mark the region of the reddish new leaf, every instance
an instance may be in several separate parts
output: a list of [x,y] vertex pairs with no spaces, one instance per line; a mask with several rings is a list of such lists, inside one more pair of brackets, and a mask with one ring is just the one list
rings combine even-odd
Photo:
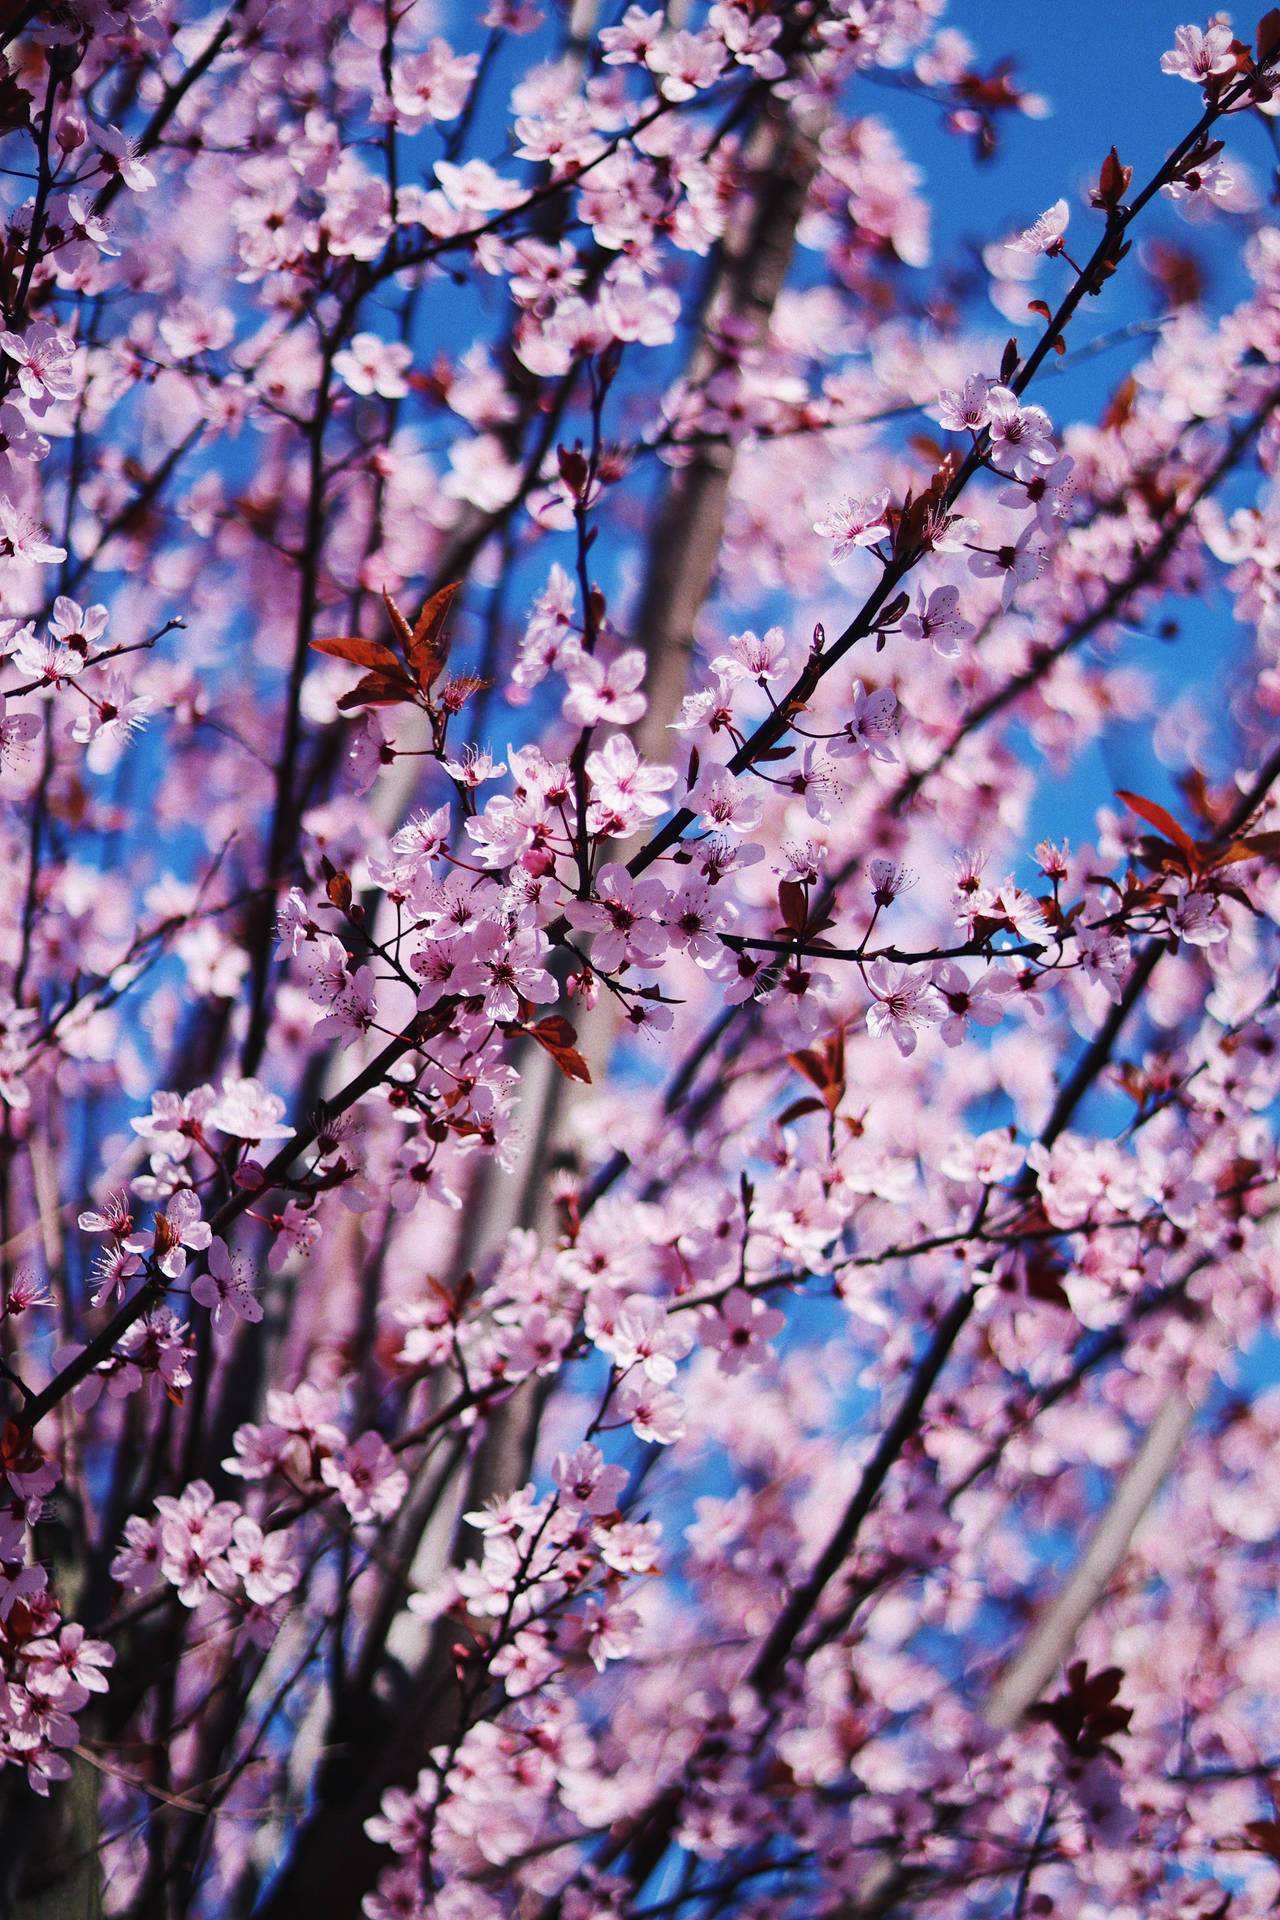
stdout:
[[1280,9],[1271,9],[1259,20],[1256,32],[1257,64],[1261,67],[1271,62],[1280,51]]
[[425,603],[413,628],[404,644],[406,658],[424,691],[430,688],[446,663],[448,650],[444,635],[444,627],[453,601],[461,583],[455,581],[440,589]]
[[313,650],[388,676],[403,676],[403,667],[393,651],[381,643],[353,636],[341,636],[314,640],[310,643]]
[[336,703],[343,712],[362,705],[388,705],[416,701],[417,687],[403,673],[393,676],[374,673],[365,676],[354,689],[342,695]]
[[382,595],[393,630],[402,649],[407,653],[408,645],[412,638],[412,629],[409,623],[388,592],[384,589]]
[[778,892],[779,906],[783,923],[789,930],[798,934],[803,932],[807,917],[807,903],[804,889],[798,882],[784,880],[779,883]]
[[1116,796],[1135,813],[1154,827],[1180,848],[1190,864],[1197,865],[1198,851],[1193,839],[1165,808],[1128,790],[1116,790]]
[[561,1015],[551,1014],[532,1025],[526,1030],[551,1056],[567,1078],[589,1084],[591,1077],[585,1058],[571,1043],[578,1037],[571,1023]]
[[1244,1845],[1250,1850],[1261,1852],[1280,1863],[1280,1819],[1260,1819],[1246,1823],[1244,1830]]
[[826,1110],[826,1102],[813,1095],[799,1097],[777,1116],[778,1127],[784,1127],[810,1112],[822,1112]]

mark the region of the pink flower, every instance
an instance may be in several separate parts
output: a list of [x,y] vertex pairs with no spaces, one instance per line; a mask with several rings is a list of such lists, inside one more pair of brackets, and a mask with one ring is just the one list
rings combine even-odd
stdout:
[[709,889],[700,881],[689,881],[669,896],[664,919],[672,947],[685,950],[700,966],[713,966],[720,956],[721,944],[715,933],[729,922],[729,907],[713,900]]
[[140,1255],[154,1254],[159,1271],[170,1279],[178,1279],[185,1269],[187,1251],[197,1252],[209,1247],[212,1236],[208,1223],[203,1220],[198,1196],[190,1187],[182,1187],[172,1195],[163,1214],[157,1214],[150,1234],[144,1232],[130,1236],[123,1244],[129,1253]]
[[858,548],[875,546],[889,535],[887,516],[889,494],[886,488],[868,499],[847,495],[843,502],[831,507],[823,518],[814,524],[814,531],[835,541],[833,560],[842,560]]
[[230,1252],[222,1238],[214,1238],[209,1249],[207,1268],[191,1285],[191,1299],[211,1310],[214,1329],[220,1332],[233,1326],[238,1318],[254,1324],[263,1318],[263,1307],[252,1291],[256,1273],[253,1262],[244,1254]]
[[785,789],[804,801],[809,816],[823,823],[830,823],[832,808],[841,799],[843,788],[833,762],[816,742],[809,741],[805,746],[799,767],[778,778]]
[[612,1330],[594,1335],[594,1343],[612,1358],[616,1366],[625,1371],[637,1367],[655,1384],[666,1386],[675,1378],[677,1362],[690,1352],[693,1339],[691,1330],[679,1320],[669,1316],[662,1301],[645,1295],[629,1295],[615,1314]]
[[710,768],[702,776],[689,798],[689,806],[699,812],[699,825],[709,832],[742,835],[751,833],[758,827],[763,816],[763,797],[758,788],[753,788],[743,779],[736,777],[725,768]]
[[233,1501],[216,1501],[208,1483],[200,1479],[187,1486],[179,1497],[158,1496],[155,1505],[160,1516],[159,1529],[161,1548],[160,1569],[165,1579],[177,1589],[180,1602],[188,1608],[196,1608],[213,1591],[227,1592],[234,1588],[236,1577],[222,1556],[232,1539],[232,1525],[240,1510]]
[[66,550],[53,544],[38,521],[33,516],[18,508],[5,495],[0,495],[0,564],[11,561],[39,565],[57,564],[66,559]]
[[398,1174],[390,1190],[391,1205],[399,1212],[410,1212],[424,1197],[456,1210],[462,1207],[461,1198],[445,1182],[437,1162],[439,1151],[435,1143],[427,1138],[415,1137],[400,1147],[398,1155]]
[[666,887],[653,875],[634,879],[620,863],[609,863],[601,868],[596,880],[595,895],[590,901],[571,901],[564,911],[571,927],[595,934],[590,954],[593,967],[608,973],[625,963],[650,967],[662,959],[669,937],[657,917],[665,911],[668,899]]
[[866,1016],[868,1029],[876,1037],[887,1034],[892,1038],[903,1056],[908,1056],[916,1049],[918,1029],[939,1023],[944,1017],[944,1006],[935,987],[920,976],[884,961],[876,961],[867,970],[867,983],[876,997]]
[[143,1270],[143,1262],[139,1255],[130,1251],[122,1244],[100,1251],[95,1257],[91,1270],[90,1303],[96,1307],[123,1294],[128,1281]]
[[416,131],[428,120],[443,122],[455,119],[465,106],[479,63],[478,54],[458,54],[442,39],[435,37],[422,52],[401,58],[393,64],[391,93],[399,123],[408,131]]
[[322,1480],[336,1491],[351,1519],[358,1524],[389,1520],[399,1509],[408,1491],[408,1474],[396,1464],[395,1455],[377,1432],[367,1431],[356,1440],[322,1461],[320,1471]]
[[99,603],[85,607],[66,596],[60,595],[55,598],[52,616],[48,624],[49,639],[56,644],[70,648],[82,657],[88,656],[100,642],[107,629],[109,617],[107,608]]
[[494,921],[485,921],[475,930],[470,953],[481,977],[485,1017],[492,1021],[516,1021],[520,1016],[520,999],[546,1004],[558,999],[557,985],[542,963],[546,956],[546,938],[533,929],[521,930],[509,937]]
[[134,141],[127,139],[117,128],[107,125],[99,125],[92,128],[99,150],[99,166],[109,179],[119,178],[131,191],[145,192],[156,186],[156,176],[146,164],[138,158]]
[[358,395],[377,395],[386,399],[401,399],[410,391],[404,376],[411,362],[411,350],[401,342],[385,342],[372,333],[362,332],[353,336],[350,346],[333,355],[333,370]]
[[584,1442],[571,1454],[559,1453],[553,1462],[552,1477],[559,1493],[561,1507],[568,1512],[579,1512],[599,1516],[617,1511],[618,1496],[626,1489],[629,1478],[626,1468],[618,1464],[607,1463],[602,1452],[594,1443]]
[[108,1692],[108,1683],[103,1670],[115,1662],[115,1650],[108,1644],[88,1638],[84,1625],[70,1622],[61,1628],[57,1638],[38,1639],[29,1643],[25,1649],[27,1662],[37,1673],[66,1676],[80,1697],[75,1702],[76,1706],[83,1706],[91,1693]]
[[242,1513],[232,1524],[232,1541],[226,1552],[227,1564],[241,1579],[247,1599],[253,1604],[267,1606],[292,1590],[298,1585],[299,1569],[290,1555],[288,1539],[284,1531],[265,1536],[258,1522]]
[[662,36],[647,53],[647,64],[650,70],[660,75],[660,90],[664,99],[676,103],[689,99],[715,82],[727,63],[726,49],[719,38],[709,33],[701,34],[682,29]]
[[1235,57],[1232,51],[1233,34],[1230,26],[1218,22],[1203,30],[1193,25],[1181,25],[1174,32],[1175,47],[1162,55],[1160,64],[1163,72],[1203,85],[1211,76],[1232,72],[1235,67]]
[[286,1103],[253,1078],[243,1079],[228,1077],[223,1080],[219,1096],[212,1102],[204,1116],[206,1124],[225,1134],[255,1143],[292,1138],[296,1129],[281,1123]]
[[977,433],[987,424],[989,416],[988,399],[992,385],[982,375],[971,375],[966,380],[962,391],[944,390],[940,393],[937,408],[938,421],[947,431]]
[[591,785],[591,803],[588,823],[592,833],[623,837],[637,831],[646,821],[659,818],[668,808],[663,796],[675,783],[677,775],[670,767],[642,760],[628,734],[617,733],[610,735],[602,748],[588,755],[584,766]]
[[917,594],[916,610],[903,616],[900,623],[901,633],[914,640],[929,640],[938,655],[945,658],[956,657],[960,651],[960,643],[973,635],[975,628],[958,615],[959,591],[956,586],[946,585],[933,589],[926,602],[923,593]]
[[1018,586],[1037,578],[1042,570],[1045,557],[1043,548],[1029,544],[1037,529],[1033,525],[1025,530],[1016,543],[992,550],[982,549],[972,552],[969,562],[970,570],[978,576],[998,576],[1002,578],[1002,606],[1006,611],[1012,603]]
[[112,672],[108,678],[106,690],[99,697],[93,697],[89,711],[77,716],[72,729],[72,738],[79,743],[89,743],[86,761],[91,771],[101,774],[112,771],[122,751],[145,725],[155,701],[148,695],[134,695],[121,674]]
[[122,1236],[128,1234],[132,1227],[133,1221],[126,1195],[122,1192],[109,1192],[104,1200],[101,1211],[87,1210],[79,1213],[77,1225],[84,1231],[94,1233],[110,1233]]
[[628,1384],[621,1388],[613,1404],[619,1419],[630,1424],[638,1439],[661,1445],[673,1444],[685,1432],[685,1411],[683,1399],[673,1391],[648,1384]]
[[110,1565],[111,1576],[137,1594],[148,1592],[156,1585],[160,1577],[161,1544],[156,1524],[140,1516],[134,1516],[125,1521],[125,1545],[113,1558]]
[[645,673],[645,657],[641,649],[628,649],[619,655],[607,668],[599,658],[579,650],[568,654],[562,661],[569,688],[563,703],[564,716],[579,727],[590,727],[603,720],[621,726],[630,725],[644,714],[647,704],[644,694],[638,690]]
[[24,336],[0,331],[0,351],[19,366],[18,384],[36,417],[43,416],[54,402],[75,399],[77,384],[74,368],[75,342],[46,321],[36,321]]
[[661,11],[645,12],[639,5],[628,5],[620,26],[600,28],[597,38],[604,51],[604,64],[630,64],[646,60],[662,34],[664,17]]
[[744,1366],[760,1365],[770,1357],[768,1342],[785,1326],[785,1314],[745,1288],[735,1287],[720,1301],[719,1308],[702,1316],[699,1328],[701,1343],[718,1351],[720,1372],[736,1375]]
[[851,692],[852,711],[841,732],[829,742],[831,753],[837,757],[849,757],[858,752],[863,752],[880,761],[891,764],[897,761],[897,754],[890,743],[898,730],[898,700],[892,688],[884,687],[866,693],[860,680],[854,682]]
[[987,399],[988,423],[991,445],[991,458],[998,471],[1025,480],[1034,479],[1037,468],[1052,465],[1058,456],[1048,415],[1039,406],[1023,406],[1009,389],[1000,386],[990,389]]
[[773,626],[760,638],[751,629],[730,637],[728,654],[717,656],[711,663],[711,671],[727,680],[747,677],[762,685],[779,678],[787,671],[787,638],[782,626]]
[[50,1305],[50,1296],[47,1283],[31,1267],[21,1267],[13,1274],[6,1291],[0,1299],[0,1318],[20,1316],[35,1307]]
[[1226,939],[1230,931],[1222,915],[1219,900],[1212,894],[1189,888],[1185,882],[1176,888],[1175,897],[1167,899],[1166,909],[1169,925],[1181,939],[1194,946],[1207,947]]
[[997,969],[990,969],[972,984],[961,967],[954,961],[938,961],[932,967],[931,982],[948,1009],[941,1028],[941,1037],[948,1046],[958,1045],[965,1039],[973,1021],[984,1027],[992,1027],[1001,1023],[1005,1010],[1001,996],[1009,991],[1012,983],[1008,975]]
[[27,711],[19,711],[8,715],[5,710],[5,696],[0,693],[0,770],[9,771],[27,761],[30,756],[32,744],[41,733],[42,723],[37,714]]
[[1076,952],[1079,966],[1088,978],[1104,986],[1110,999],[1118,1005],[1122,998],[1122,981],[1129,964],[1129,943],[1127,938],[1116,934],[1106,927],[1081,927],[1076,932]]
[[581,1642],[597,1671],[602,1671],[608,1660],[624,1658],[632,1649],[635,1634],[640,1625],[640,1615],[634,1610],[591,1596],[587,1600],[579,1626]]

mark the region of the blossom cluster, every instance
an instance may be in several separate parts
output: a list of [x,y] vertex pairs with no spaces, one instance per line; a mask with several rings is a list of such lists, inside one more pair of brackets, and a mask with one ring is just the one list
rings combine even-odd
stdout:
[[[964,273],[936,266],[906,100],[984,160],[1042,103],[929,0],[560,13],[489,0],[479,18],[332,0],[198,12],[180,0],[23,8],[0,46],[0,858],[0,1688],[6,1886],[99,1858],[105,1909],[409,1920],[922,1912],[1262,1917],[1280,1888],[1273,1807],[1277,1402],[1239,1358],[1278,1326],[1280,503],[1280,230],[1248,183],[1247,123],[1276,113],[1280,29],[1179,25],[1163,61],[1190,128],[1168,157],[1092,153],[1087,195],[1011,216]],[[1114,1529],[1171,1433],[1169,1524],[1126,1533],[1100,1603],[1063,1625],[1064,1542]],[[1210,601],[1221,632],[1211,718],[1164,664]],[[1244,236],[1222,308],[1179,221]],[[1042,376],[1075,349],[1120,373],[1095,407]],[[1029,1618],[1058,1624],[1053,1670],[1026,1678]],[[1106,331],[1143,275],[1161,318]]]

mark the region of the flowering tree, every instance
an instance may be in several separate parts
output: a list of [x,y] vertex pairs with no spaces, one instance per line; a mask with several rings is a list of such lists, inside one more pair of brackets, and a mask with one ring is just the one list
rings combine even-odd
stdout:
[[[1089,195],[989,241],[981,271],[925,276],[929,212],[890,109],[920,103],[984,156],[1036,101],[926,0],[811,0],[603,14],[495,0],[479,21],[369,0],[31,0],[5,8],[0,367],[0,1060],[0,1910],[30,1916],[637,1920],[642,1916],[1262,1916],[1280,1895],[1277,1392],[1237,1390],[1236,1360],[1280,1319],[1275,1106],[1279,1092],[1280,234],[1251,197],[1239,154],[1280,111],[1280,18],[1179,26],[1153,85],[1183,86],[1187,132],[1168,157],[1093,152]],[[1152,643],[1193,596],[1236,618],[1212,737],[1151,675]],[[1082,805],[1062,782],[1116,718],[1147,714],[1178,785]],[[1055,418],[1050,374],[1153,283],[1162,301],[1094,417]],[[1167,205],[1219,222],[1248,275],[1229,311],[1210,312],[1188,248],[1130,249]]]

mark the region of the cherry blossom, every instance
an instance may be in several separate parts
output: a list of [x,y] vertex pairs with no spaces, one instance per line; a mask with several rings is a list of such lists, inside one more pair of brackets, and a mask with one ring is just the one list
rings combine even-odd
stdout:
[[[5,1269],[0,1298],[0,1719],[5,1889],[20,1907],[450,1920],[904,1913],[1263,1918],[1276,1899],[1274,1643],[1280,1394],[1270,1384],[1280,1063],[1279,228],[1249,173],[1250,120],[1277,108],[1275,21],[1172,27],[1163,70],[1195,83],[1160,148],[1061,111],[1048,148],[1020,48],[941,0],[567,12],[496,0],[472,23],[417,8],[76,4],[16,11],[0,68],[5,311],[0,339],[0,1041]],[[955,157],[968,254],[920,156],[921,111]],[[1194,256],[1162,229],[1163,197],[1200,228]],[[1055,181],[1029,227],[1032,162]]]
[[352,1520],[358,1523],[391,1518],[399,1508],[408,1490],[408,1475],[394,1463],[394,1457],[380,1436],[367,1431],[339,1453],[328,1457],[321,1464],[321,1476],[326,1484],[334,1488]]
[[282,1140],[293,1136],[294,1129],[281,1123],[286,1103],[253,1078],[243,1079],[228,1078],[223,1080],[220,1094],[209,1104],[203,1116],[205,1123],[223,1133],[252,1142]]
[[959,589],[953,586],[942,586],[932,590],[927,599],[922,594],[918,595],[915,610],[903,615],[900,625],[901,631],[912,639],[930,641],[935,652],[945,659],[957,657],[962,642],[971,638],[975,630],[971,624],[959,616]]
[[726,1294],[717,1311],[702,1318],[699,1331],[702,1343],[718,1351],[718,1363],[722,1372],[735,1375],[744,1366],[761,1364],[769,1355],[768,1343],[785,1325],[786,1314],[741,1288],[735,1288]]
[[886,515],[889,495],[887,490],[865,499],[848,496],[840,503],[831,507],[822,520],[814,523],[814,531],[836,542],[832,558],[838,562],[861,547],[872,547],[887,538],[889,530]]
[[352,337],[351,345],[334,356],[333,365],[335,372],[353,392],[359,395],[376,395],[389,400],[403,398],[409,390],[404,375],[411,361],[411,350],[400,342],[384,342],[372,333],[360,333]]
[[215,1331],[224,1331],[235,1324],[237,1319],[252,1323],[261,1320],[264,1309],[253,1292],[254,1266],[244,1255],[232,1253],[220,1238],[214,1238],[209,1244],[205,1270],[191,1284],[191,1298],[210,1309]]
[[969,562],[970,570],[978,575],[999,577],[1002,581],[1002,606],[1007,610],[1012,603],[1018,586],[1038,578],[1044,565],[1044,549],[1031,543],[1035,528],[1027,528],[1015,542],[994,549],[972,552]]
[[898,730],[898,705],[896,693],[889,687],[880,687],[867,691],[859,679],[852,684],[852,712],[844,722],[841,732],[830,741],[830,751],[838,758],[861,752],[888,764],[895,762],[897,755],[891,743]]
[[879,960],[867,969],[867,982],[875,998],[866,1015],[868,1030],[876,1036],[886,1035],[894,1040],[901,1054],[908,1057],[916,1048],[919,1029],[940,1023],[944,1017],[944,1003],[935,984],[902,968]]
[[1161,56],[1161,70],[1202,85],[1213,76],[1232,72],[1236,62],[1231,50],[1233,37],[1229,25],[1220,21],[1203,30],[1193,25],[1178,26],[1174,34],[1174,48]]
[[1028,228],[1008,244],[1015,250],[1035,254],[1044,254],[1052,257],[1062,252],[1064,235],[1069,219],[1069,208],[1065,199],[1059,199]]

